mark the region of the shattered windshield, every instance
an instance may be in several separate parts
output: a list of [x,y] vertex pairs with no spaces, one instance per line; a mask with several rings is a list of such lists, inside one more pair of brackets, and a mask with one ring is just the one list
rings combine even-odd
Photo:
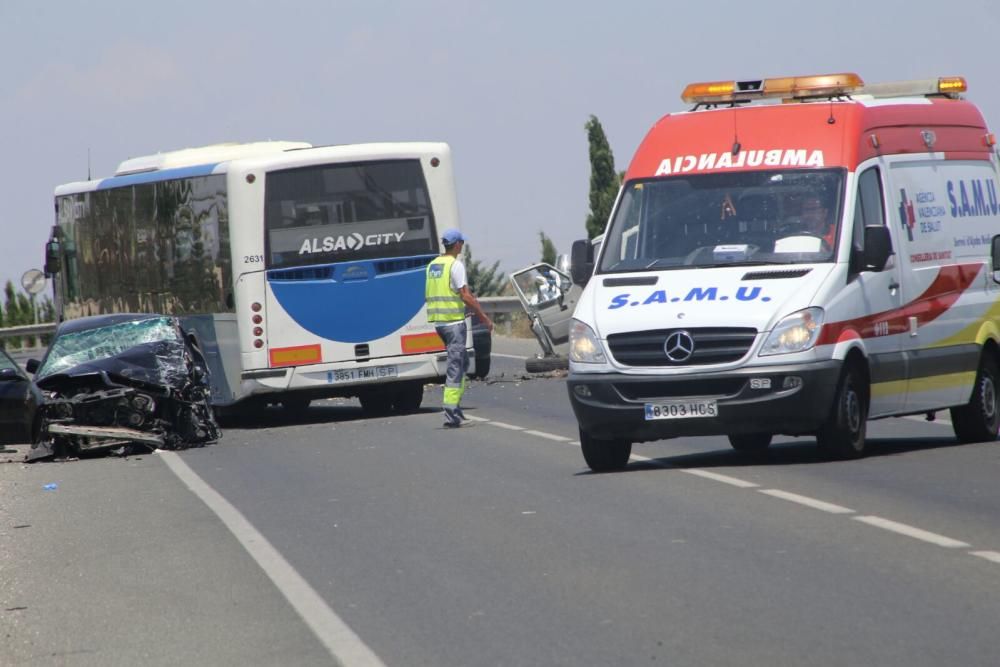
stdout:
[[625,188],[606,237],[599,272],[607,273],[730,265],[817,263],[833,261],[839,232],[840,204],[844,178],[843,169],[781,170],[679,176],[630,182]]
[[42,365],[36,374],[36,380],[54,374],[62,372],[85,363],[117,356],[137,346],[160,341],[180,342],[181,340],[170,318],[162,317],[118,323],[98,328],[60,335],[55,339]]

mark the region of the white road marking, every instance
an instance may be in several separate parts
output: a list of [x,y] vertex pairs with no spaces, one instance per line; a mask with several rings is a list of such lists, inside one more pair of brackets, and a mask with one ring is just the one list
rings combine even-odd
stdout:
[[510,430],[521,431],[526,430],[522,427],[497,421],[492,421],[492,420],[488,422],[492,425],[502,428]]
[[469,421],[480,422],[491,422],[489,421],[491,420],[471,415],[467,415],[466,417]]
[[926,423],[938,423],[951,427],[952,423],[950,419],[945,417],[937,417],[932,421],[928,421],[925,416],[913,415],[909,415],[904,417],[904,419]]
[[826,512],[834,514],[853,514],[854,510],[838,505],[808,497],[776,489],[759,489],[758,492],[774,497],[786,500]]
[[498,353],[494,352],[491,352],[491,356],[521,360],[525,360],[529,357],[515,355]]
[[531,430],[525,430],[524,433],[551,440],[559,442],[567,442],[571,441],[571,438],[539,431]]
[[969,553],[971,555],[985,559],[990,561],[996,563],[1000,564],[1000,552],[990,551],[974,551]]
[[[632,454],[629,461],[649,463],[657,466],[724,483],[738,488],[757,489],[760,493],[833,514],[844,515],[855,514],[855,510],[828,502],[778,489],[760,489],[758,484],[730,476],[695,468],[678,468],[668,463],[662,463],[654,459],[636,454]],[[852,519],[866,524],[946,548],[972,548],[967,543],[901,523],[875,516],[851,516]],[[580,442],[569,438],[501,422],[478,418],[477,421],[484,421],[506,429],[522,431],[526,434],[573,445],[580,446]],[[1000,564],[1000,552],[992,551],[969,551],[970,555]],[[944,424],[951,425],[950,420],[939,418],[935,420]],[[908,416],[907,419],[926,421],[923,417]]]
[[327,649],[337,664],[347,667],[386,667],[374,653],[340,618],[278,551],[237,509],[196,474],[175,452],[156,450],[166,464],[190,490],[213,511],[263,570]]
[[678,471],[724,483],[741,488],[756,488],[760,485],[733,477],[694,468],[678,468]]
[[897,522],[875,516],[855,516],[851,519],[870,525],[946,548],[967,548],[971,546],[964,542]]

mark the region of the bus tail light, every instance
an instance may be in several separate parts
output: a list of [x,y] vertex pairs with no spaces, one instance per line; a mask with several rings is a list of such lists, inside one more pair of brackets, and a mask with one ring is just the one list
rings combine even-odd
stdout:
[[263,320],[262,316],[258,314],[254,314],[252,318],[252,322],[256,325],[262,324]]
[[251,310],[256,313],[260,312],[262,310],[262,306],[263,305],[258,302],[254,302],[251,306]]
[[253,329],[253,335],[257,337],[259,337],[263,335],[263,328],[258,326]]
[[254,347],[259,349],[263,347],[264,343],[264,341],[263,340],[258,338],[254,340]]

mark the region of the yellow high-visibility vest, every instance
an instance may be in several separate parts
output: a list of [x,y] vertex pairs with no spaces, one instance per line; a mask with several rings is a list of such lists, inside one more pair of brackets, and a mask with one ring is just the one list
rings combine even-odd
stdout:
[[452,290],[450,279],[451,268],[456,258],[449,255],[441,255],[430,263],[427,268],[426,295],[428,321],[445,323],[459,321],[465,319],[465,305],[459,294]]

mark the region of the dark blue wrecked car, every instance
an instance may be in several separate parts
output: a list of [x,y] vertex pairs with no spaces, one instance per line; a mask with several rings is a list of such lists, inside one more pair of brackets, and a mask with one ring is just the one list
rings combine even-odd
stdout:
[[27,459],[55,456],[72,456],[91,451],[116,450],[126,453],[142,448],[179,449],[215,441],[221,435],[211,406],[208,368],[195,336],[184,331],[175,317],[145,314],[116,314],[71,320],[60,325],[42,361],[29,360],[27,367],[44,396],[39,434]]

